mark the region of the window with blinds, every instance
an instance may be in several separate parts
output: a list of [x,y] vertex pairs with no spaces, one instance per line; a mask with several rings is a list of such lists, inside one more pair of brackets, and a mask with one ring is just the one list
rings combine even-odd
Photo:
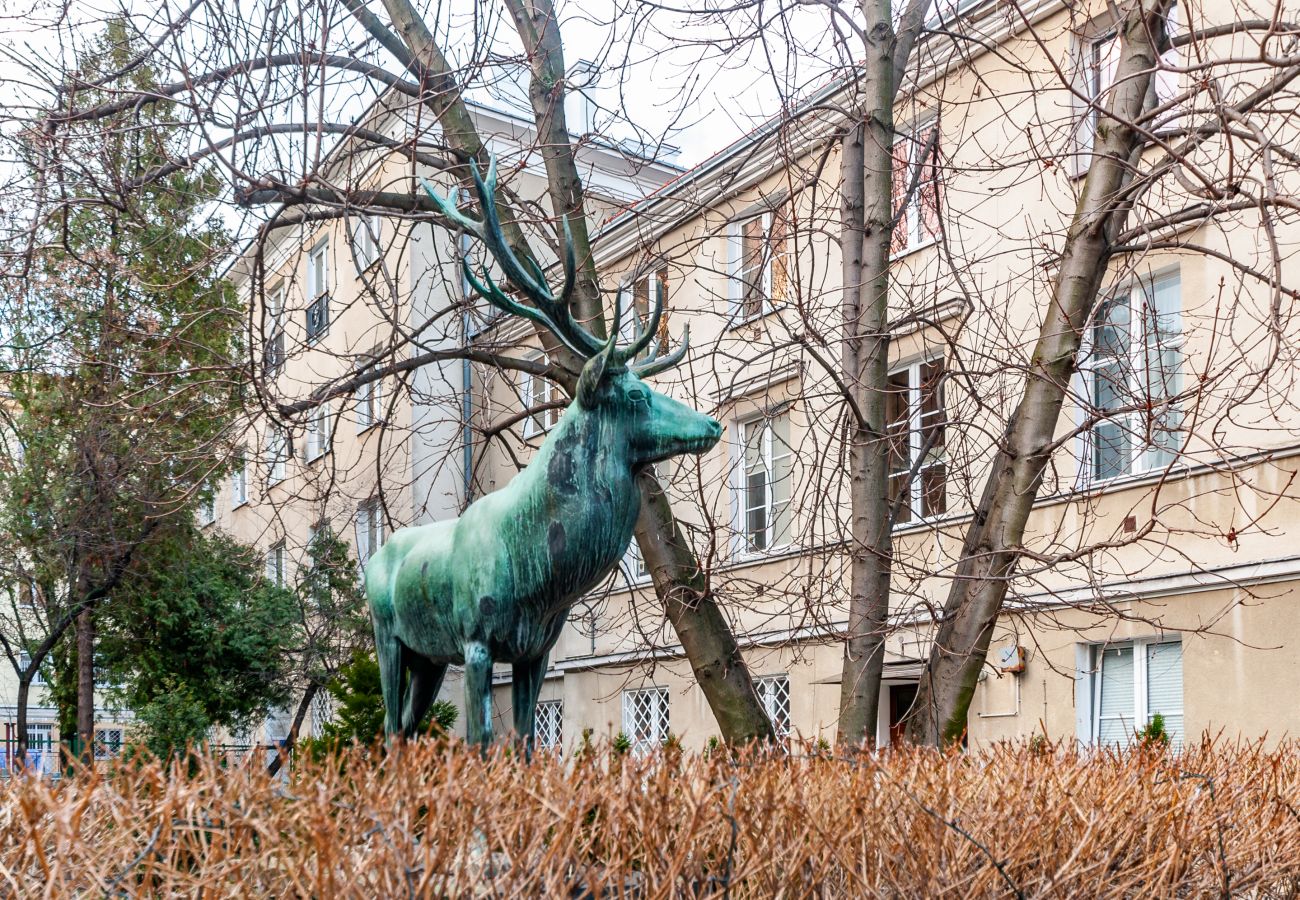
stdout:
[[1154,715],[1160,714],[1174,749],[1181,747],[1185,734],[1183,703],[1182,642],[1175,640],[1151,640],[1092,647],[1093,667],[1090,678],[1092,691],[1091,743],[1099,746],[1128,747],[1134,742],[1136,733],[1146,727]]

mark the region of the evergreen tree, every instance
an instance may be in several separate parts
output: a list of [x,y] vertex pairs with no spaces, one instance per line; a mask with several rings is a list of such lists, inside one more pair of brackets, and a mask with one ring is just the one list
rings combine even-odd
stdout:
[[[15,589],[0,635],[4,652],[19,675],[19,736],[21,753],[30,683],[38,665],[56,648],[55,694],[84,749],[93,741],[93,695],[97,618],[122,595],[143,596],[124,587],[132,579],[157,577],[154,568],[178,563],[167,555],[184,544],[178,537],[191,527],[198,498],[228,458],[230,430],[242,391],[239,340],[242,317],[231,286],[220,277],[219,264],[231,243],[220,223],[204,214],[216,188],[210,174],[190,168],[133,190],[133,181],[185,154],[174,142],[168,103],[117,114],[110,129],[67,127],[52,141],[32,140],[30,166],[36,172],[75,158],[77,196],[52,198],[35,212],[39,247],[28,255],[32,266],[4,280],[7,464],[0,480],[0,532],[6,537],[4,555]],[[92,47],[64,90],[70,103],[107,97],[120,85],[144,91],[156,80],[148,65],[131,65],[138,51],[117,22]]]

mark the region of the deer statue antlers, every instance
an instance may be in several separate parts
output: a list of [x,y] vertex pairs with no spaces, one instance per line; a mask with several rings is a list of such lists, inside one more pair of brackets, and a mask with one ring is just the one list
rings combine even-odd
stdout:
[[505,239],[496,204],[497,166],[495,156],[490,156],[486,179],[482,176],[477,165],[471,159],[469,167],[483,217],[481,221],[465,216],[448,197],[441,196],[423,177],[420,183],[442,215],[459,228],[479,238],[500,266],[506,277],[533,305],[522,304],[500,289],[484,264],[477,275],[467,258],[461,261],[468,282],[480,296],[505,313],[520,316],[544,327],[581,360],[603,359],[602,370],[612,372],[627,368],[639,377],[649,377],[672,368],[684,358],[689,344],[689,324],[684,328],[682,343],[672,352],[659,357],[657,344],[648,356],[628,368],[627,363],[646,350],[657,334],[663,311],[663,297],[657,295],[644,328],[639,327],[631,345],[621,348],[616,345],[622,311],[616,299],[609,339],[598,339],[572,317],[570,303],[577,277],[576,255],[567,216],[562,216],[564,284],[559,297],[554,296],[542,269],[532,258],[519,259]]

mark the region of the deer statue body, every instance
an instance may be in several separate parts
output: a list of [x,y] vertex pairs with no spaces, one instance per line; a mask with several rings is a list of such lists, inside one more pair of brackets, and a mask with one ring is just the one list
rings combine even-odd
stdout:
[[366,565],[365,583],[376,639],[388,734],[413,735],[439,689],[449,664],[464,664],[466,733],[471,743],[492,742],[492,664],[509,662],[513,668],[512,701],[516,734],[531,748],[537,698],[552,650],[573,603],[604,579],[626,552],[641,505],[635,474],[644,467],[679,454],[704,452],[716,444],[722,432],[719,422],[646,386],[638,376],[676,365],[687,345],[661,359],[653,355],[629,367],[654,337],[662,309],[657,303],[645,328],[628,348],[616,348],[620,312],[616,305],[611,340],[599,341],[570,318],[567,306],[575,269],[571,246],[565,256],[566,286],[561,298],[554,299],[533,262],[524,267],[504,243],[494,207],[495,165],[484,180],[473,170],[485,221],[470,220],[425,185],[444,214],[483,240],[514,286],[536,305],[526,307],[501,292],[484,271],[482,282],[466,267],[472,285],[495,306],[544,324],[568,348],[586,360],[573,400],[529,464],[505,488],[472,502],[458,519],[398,530]]

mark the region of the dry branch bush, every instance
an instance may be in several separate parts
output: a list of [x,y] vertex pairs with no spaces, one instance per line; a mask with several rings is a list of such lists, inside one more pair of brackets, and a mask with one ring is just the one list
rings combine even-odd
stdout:
[[854,758],[747,755],[736,760],[661,754],[639,759],[598,754],[567,761],[544,755],[527,765],[502,748],[483,758],[459,745],[418,742],[386,756],[358,751],[346,759],[293,767],[287,779],[270,778],[261,766],[230,767],[211,757],[199,758],[191,774],[165,771],[156,763],[88,773],[56,783],[19,777],[0,787],[0,893],[15,896],[105,894],[136,896],[693,896],[1192,896],[1238,894],[1294,897],[1300,878],[1300,746],[1204,745],[1184,752],[1080,755],[1003,745],[974,756],[907,750]]

